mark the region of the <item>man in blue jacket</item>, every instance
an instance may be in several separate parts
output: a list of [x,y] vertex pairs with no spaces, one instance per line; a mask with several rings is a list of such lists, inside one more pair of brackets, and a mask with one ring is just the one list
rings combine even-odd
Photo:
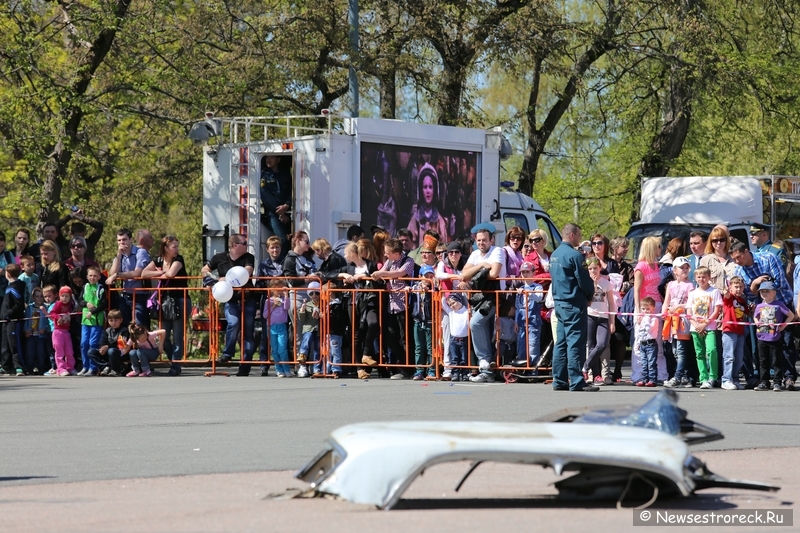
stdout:
[[586,383],[582,374],[582,368],[586,358],[587,332],[587,306],[594,293],[594,285],[584,264],[584,256],[575,250],[581,241],[581,230],[577,225],[569,223],[562,229],[562,243],[550,257],[550,272],[552,280],[552,292],[558,324],[557,329],[557,339],[554,347],[552,369],[554,390],[586,391],[591,392],[599,391],[598,387]]

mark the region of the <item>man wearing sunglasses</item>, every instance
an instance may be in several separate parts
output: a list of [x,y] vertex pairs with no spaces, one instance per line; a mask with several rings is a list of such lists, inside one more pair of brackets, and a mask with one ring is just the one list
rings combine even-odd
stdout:
[[768,226],[761,224],[752,224],[749,233],[751,242],[758,252],[766,252],[775,255],[780,259],[781,263],[785,266],[787,260],[783,248],[773,243],[770,239],[768,228]]
[[[250,276],[244,287],[244,302],[242,302],[242,291],[237,289],[230,300],[224,304],[223,309],[227,324],[225,339],[225,346],[220,358],[221,363],[229,363],[236,352],[236,346],[242,326],[240,321],[244,319],[244,361],[251,361],[255,350],[254,333],[255,319],[260,294],[249,289],[254,288],[252,279],[255,263],[254,255],[248,252],[248,243],[245,235],[233,234],[229,237],[229,251],[215,254],[209,263],[201,268],[201,274],[204,278],[210,275],[212,271],[217,271],[220,279],[224,279],[227,272],[236,266],[244,267]],[[243,363],[238,370],[237,376],[244,377],[249,375],[251,366]]]

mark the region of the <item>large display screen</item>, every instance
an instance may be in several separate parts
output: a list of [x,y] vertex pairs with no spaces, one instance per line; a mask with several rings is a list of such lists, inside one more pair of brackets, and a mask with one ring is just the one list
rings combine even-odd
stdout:
[[396,237],[399,230],[407,229],[412,233],[416,246],[420,245],[421,236],[431,228],[440,234],[439,242],[448,242],[460,237],[469,236],[469,229],[475,225],[478,157],[475,152],[412,147],[373,143],[361,143],[361,206],[362,226],[367,232],[375,223],[385,228],[391,237]]

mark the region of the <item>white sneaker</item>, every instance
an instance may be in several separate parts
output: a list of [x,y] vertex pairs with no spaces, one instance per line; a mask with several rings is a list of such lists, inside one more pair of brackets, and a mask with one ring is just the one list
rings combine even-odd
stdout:
[[300,365],[297,371],[297,377],[300,378],[304,378],[309,376],[308,371],[306,365]]
[[494,382],[494,378],[492,374],[486,373],[481,371],[478,375],[469,377],[471,382],[480,383]]
[[701,384],[699,388],[702,389],[711,389],[712,387],[712,386],[711,382],[707,381]]
[[89,371],[85,368],[83,369],[77,373],[77,376],[85,376],[88,372]]
[[677,387],[680,383],[680,379],[679,381],[678,379],[674,377],[667,381],[662,384],[666,387],[671,388]]
[[725,390],[739,390],[739,389],[736,384],[735,384],[731,382],[723,382],[721,388]]

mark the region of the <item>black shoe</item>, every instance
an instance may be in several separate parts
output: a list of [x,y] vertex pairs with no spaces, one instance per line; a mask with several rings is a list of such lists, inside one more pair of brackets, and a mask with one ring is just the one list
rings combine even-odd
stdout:
[[766,383],[760,382],[754,388],[754,390],[759,391],[765,391],[770,390],[770,389]]
[[555,387],[554,385],[553,390],[556,391],[568,391],[570,387],[566,386],[560,387]]
[[221,355],[218,360],[218,364],[229,364],[232,358],[224,355]]
[[265,368],[261,370],[261,377],[265,377],[269,375],[268,370],[268,368]]
[[596,392],[600,390],[600,388],[596,386],[592,385],[586,385],[584,388],[580,389],[575,389],[574,392]]
[[167,376],[173,376],[171,377],[179,376],[181,375],[182,369],[179,367],[171,367],[167,373]]
[[247,370],[241,370],[237,371],[236,376],[239,377],[248,377],[249,375],[249,369]]

